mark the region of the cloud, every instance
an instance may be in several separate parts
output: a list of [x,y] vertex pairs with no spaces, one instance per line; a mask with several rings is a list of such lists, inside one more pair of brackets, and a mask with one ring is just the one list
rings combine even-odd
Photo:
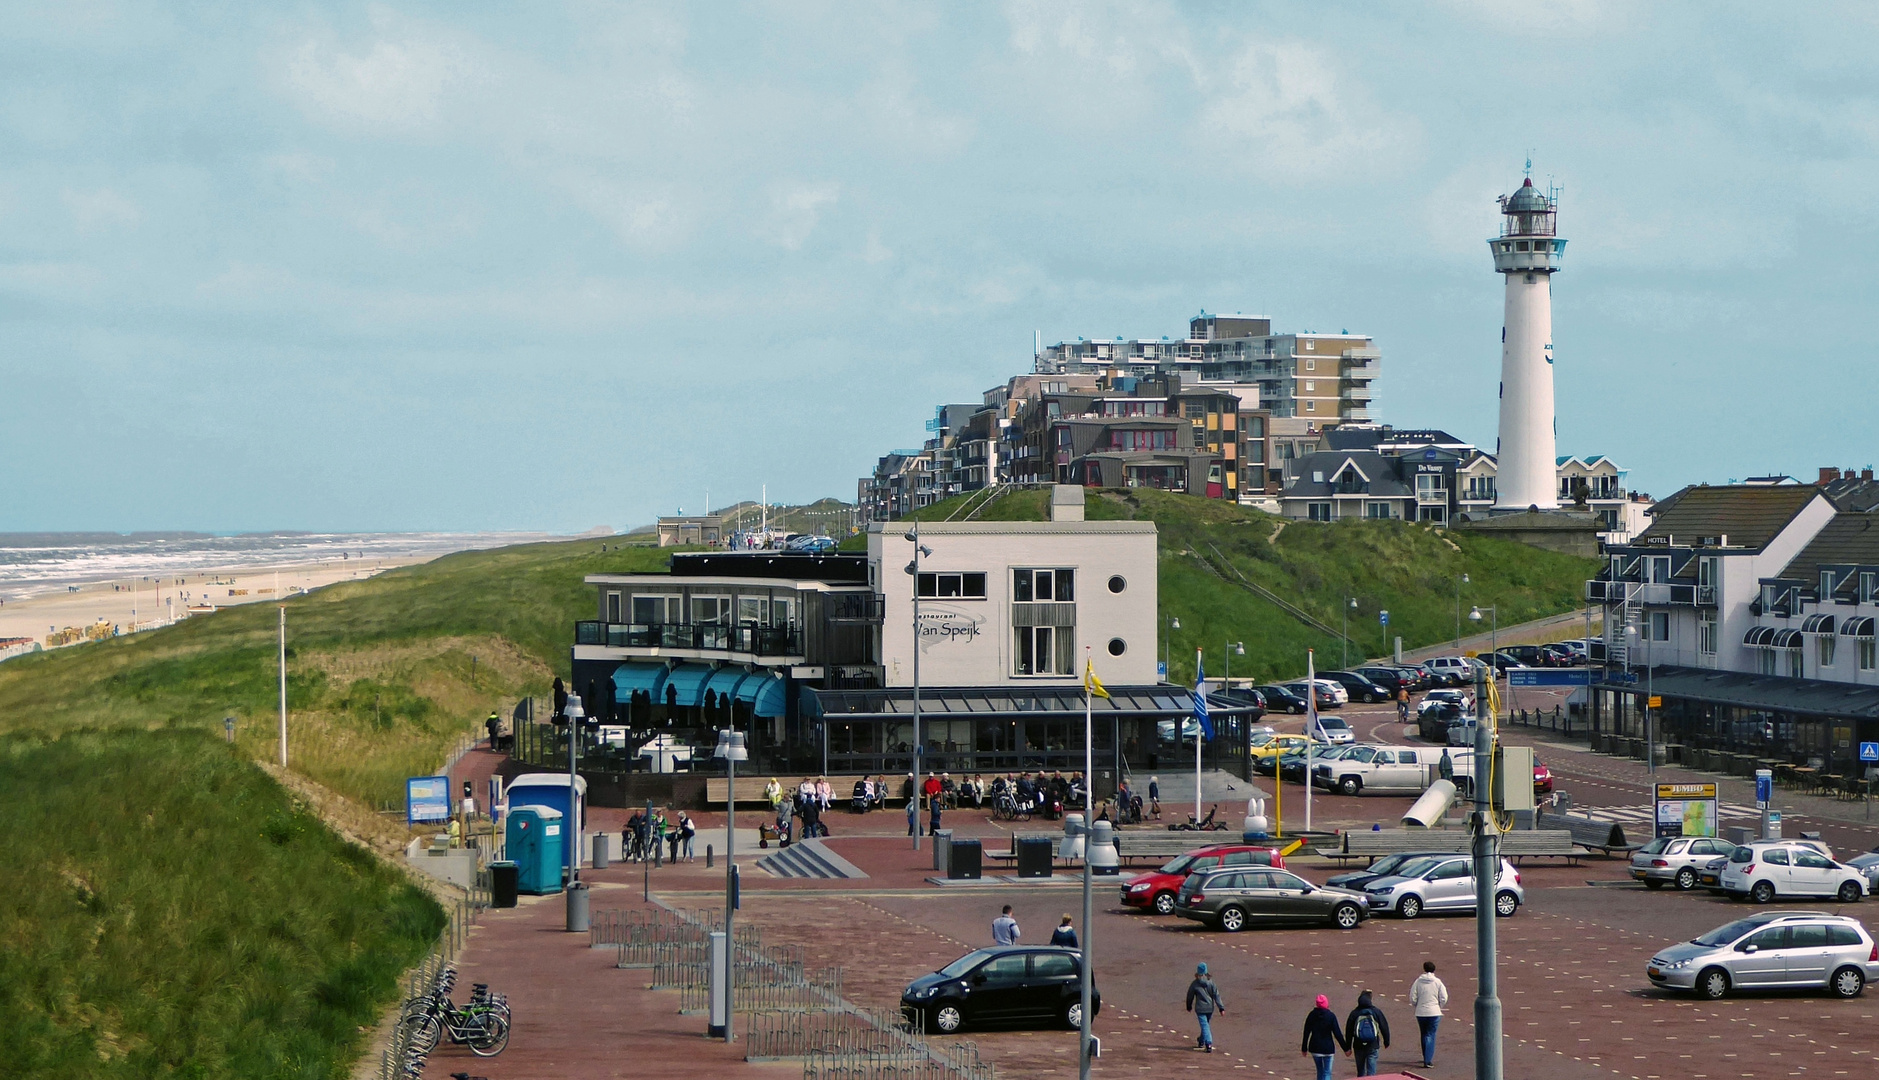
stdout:
[[397,132],[427,127],[437,121],[450,89],[472,76],[472,65],[457,45],[408,33],[402,40],[377,39],[354,51],[345,51],[319,40],[306,40],[287,58],[283,75],[289,91],[309,117],[319,122]]
[[1256,165],[1263,178],[1279,183],[1318,184],[1334,167],[1350,176],[1372,177],[1391,168],[1386,158],[1400,154],[1417,137],[1418,125],[1406,117],[1392,116],[1371,101],[1356,80],[1340,75],[1341,59],[1302,44],[1258,41],[1244,45],[1226,66],[1225,78],[1206,78],[1207,99],[1199,113],[1196,136],[1207,145],[1227,148],[1245,165]]
[[770,212],[758,234],[779,247],[792,251],[801,248],[815,229],[824,210],[837,204],[841,186],[833,182],[789,184],[775,190],[770,194]]
[[95,233],[138,224],[142,217],[139,207],[128,198],[109,188],[101,188],[89,191],[63,190],[60,197],[82,233]]

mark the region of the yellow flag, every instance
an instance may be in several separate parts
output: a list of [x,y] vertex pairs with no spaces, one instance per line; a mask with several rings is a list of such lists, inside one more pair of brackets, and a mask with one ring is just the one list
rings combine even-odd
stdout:
[[1094,670],[1093,661],[1086,659],[1085,687],[1094,696],[1109,699],[1110,697],[1103,684],[1098,678]]

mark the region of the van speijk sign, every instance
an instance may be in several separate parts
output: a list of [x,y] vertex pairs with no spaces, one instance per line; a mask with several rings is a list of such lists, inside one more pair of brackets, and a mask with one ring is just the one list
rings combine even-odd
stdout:
[[919,645],[922,652],[930,651],[935,645],[971,644],[983,635],[984,617],[953,610],[927,610],[921,612],[919,627]]

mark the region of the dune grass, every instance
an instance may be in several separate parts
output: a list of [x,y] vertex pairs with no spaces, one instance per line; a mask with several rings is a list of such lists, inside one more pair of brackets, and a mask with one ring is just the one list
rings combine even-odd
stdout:
[[428,949],[445,921],[439,905],[362,849],[335,836],[266,774],[202,732],[118,730],[10,737],[0,751],[0,785],[10,817],[0,836],[0,861],[9,876],[0,910],[0,1075],[54,1078],[343,1077],[400,973]]

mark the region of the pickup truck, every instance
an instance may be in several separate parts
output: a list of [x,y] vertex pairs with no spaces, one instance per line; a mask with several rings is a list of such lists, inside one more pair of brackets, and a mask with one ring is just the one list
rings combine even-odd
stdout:
[[[1439,777],[1443,749],[1395,745],[1368,745],[1355,748],[1333,760],[1318,763],[1313,769],[1313,781],[1316,786],[1347,795],[1356,795],[1368,792],[1383,794],[1419,794]],[[1473,751],[1450,749],[1448,753],[1453,777],[1459,788],[1466,788],[1473,772]]]

